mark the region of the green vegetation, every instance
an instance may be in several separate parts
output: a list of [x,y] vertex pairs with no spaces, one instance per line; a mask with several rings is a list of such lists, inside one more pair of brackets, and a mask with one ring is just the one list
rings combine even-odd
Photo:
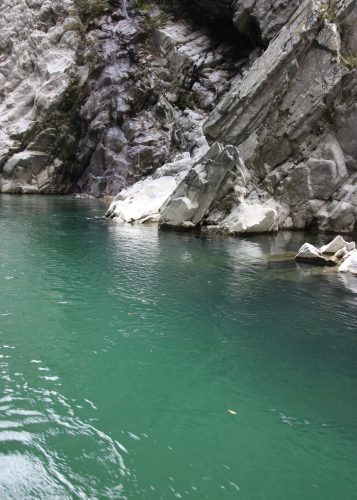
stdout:
[[320,14],[321,18],[328,21],[333,23],[337,23],[338,21],[336,0],[328,0],[323,4],[321,5],[320,10]]
[[141,24],[144,31],[147,35],[151,35],[154,31],[161,27],[167,20],[167,15],[163,11],[157,15],[153,15],[152,10],[155,4],[151,2],[144,0],[134,0],[133,3],[134,8],[142,15],[142,19]]
[[144,13],[143,22],[142,21],[142,26],[144,30],[148,35],[152,34],[155,30],[159,29],[166,21],[167,19],[165,15],[152,16],[148,13]]
[[348,68],[352,70],[353,69],[357,69],[357,53],[353,53],[355,54],[341,54],[341,59],[344,65]]
[[133,6],[136,10],[141,11],[147,13],[151,10],[150,9],[151,6],[149,2],[145,0],[133,0]]
[[192,91],[188,91],[183,89],[179,89],[178,97],[176,103],[177,107],[183,111],[184,110],[189,108],[190,109],[195,109],[196,107],[195,101],[194,99],[194,95]]
[[178,0],[156,0],[159,5],[162,11],[168,15],[176,16],[179,15],[182,10],[182,6]]
[[154,4],[158,5],[163,14],[164,15],[177,17],[182,11],[182,7],[179,0],[153,0],[153,2],[146,0],[134,0],[133,5],[136,10],[140,11],[145,14],[149,14]]
[[49,127],[54,127],[60,131],[65,128],[70,127],[75,127],[79,126],[79,113],[81,105],[85,97],[87,90],[85,87],[81,87],[78,77],[74,77],[69,83],[61,101],[52,112],[46,112],[42,115],[40,115],[37,127],[36,133]]
[[[142,16],[142,26],[145,32],[150,35],[159,28],[171,17],[177,17],[182,16],[182,5],[180,0],[133,0],[133,6]],[[153,16],[153,10],[155,6],[160,8],[160,13]]]
[[75,3],[78,9],[79,15],[83,22],[87,22],[95,18],[105,14],[111,12],[114,6],[115,0],[75,0]]

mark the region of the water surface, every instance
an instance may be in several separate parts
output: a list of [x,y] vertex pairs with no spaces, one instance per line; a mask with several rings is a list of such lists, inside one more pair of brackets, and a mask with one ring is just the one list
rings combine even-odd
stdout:
[[307,235],[289,233],[240,239],[159,232],[153,227],[124,227],[103,219],[106,206],[98,201],[51,197],[0,196],[0,499],[168,499],[172,498],[266,500],[355,500],[357,488],[357,355],[356,278],[306,267],[299,268],[283,253],[295,251]]

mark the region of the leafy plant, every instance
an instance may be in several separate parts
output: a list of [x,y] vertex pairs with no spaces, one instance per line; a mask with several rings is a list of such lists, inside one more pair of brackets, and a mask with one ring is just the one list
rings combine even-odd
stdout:
[[162,11],[168,15],[172,15],[175,16],[179,15],[182,9],[182,8],[178,0],[156,0],[159,5]]
[[320,14],[321,18],[333,23],[337,23],[338,21],[338,14],[336,0],[328,0],[320,6]]
[[109,12],[114,8],[115,0],[75,0],[75,3],[78,9],[79,15],[83,22],[87,22],[95,18],[105,14]]
[[150,3],[149,3],[145,0],[134,0],[133,3],[133,7],[137,10],[147,13],[149,12],[150,8]]
[[357,69],[357,53],[353,53],[355,54],[341,54],[341,59],[345,66],[350,69]]

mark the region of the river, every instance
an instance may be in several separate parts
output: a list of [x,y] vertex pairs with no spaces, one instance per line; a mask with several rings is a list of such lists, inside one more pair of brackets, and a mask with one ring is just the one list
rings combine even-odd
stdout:
[[175,498],[265,500],[355,500],[357,487],[357,351],[356,278],[298,265],[289,257],[308,238],[311,243],[325,243],[329,238],[296,233],[235,238],[157,231],[156,227],[122,226],[103,218],[107,206],[102,202],[61,197],[0,196],[0,499],[133,499],[154,500]]

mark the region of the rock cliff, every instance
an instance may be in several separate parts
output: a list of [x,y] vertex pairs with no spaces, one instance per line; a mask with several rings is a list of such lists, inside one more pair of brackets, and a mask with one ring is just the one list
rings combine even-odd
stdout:
[[286,229],[312,228],[327,231],[350,233],[357,229],[357,84],[357,0],[192,0],[4,0],[0,18],[0,192],[45,193],[81,192],[91,196],[117,195],[107,214],[126,222],[156,220],[164,227],[192,227],[235,234]]
[[0,192],[47,193],[66,192],[71,191],[76,174],[74,152],[79,136],[79,129],[75,122],[78,115],[79,101],[77,85],[80,69],[77,63],[77,54],[80,42],[80,33],[81,25],[72,0],[2,0],[0,20]]
[[[306,1],[295,13],[240,82],[231,89],[211,114],[203,127],[209,141],[218,140],[224,137],[225,141],[238,147],[243,160],[252,177],[244,202],[254,211],[257,205],[271,207],[275,209],[275,228],[303,228],[313,226],[321,230],[352,232],[357,218],[356,149],[357,112],[356,61],[351,59],[351,54],[357,54],[357,45],[349,34],[351,26],[356,26],[357,14],[356,1],[341,2],[339,7],[322,6],[318,2]],[[226,219],[222,213],[220,225],[232,224],[232,212]]]

